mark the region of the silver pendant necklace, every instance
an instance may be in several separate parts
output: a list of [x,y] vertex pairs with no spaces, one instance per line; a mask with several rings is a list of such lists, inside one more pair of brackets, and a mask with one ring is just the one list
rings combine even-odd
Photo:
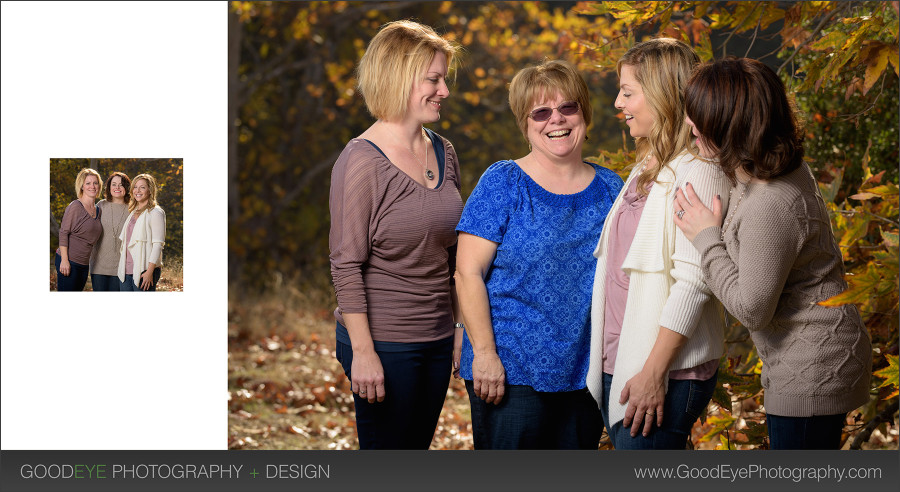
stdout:
[[[726,231],[733,221],[736,211],[747,190],[749,183],[744,184],[740,195],[737,201],[734,205],[728,218],[725,222],[721,230],[720,236],[720,240],[724,240]],[[733,196],[735,187],[730,190],[730,196]]]
[[113,227],[114,237],[118,238],[121,227],[125,214],[127,211],[127,204],[119,204],[110,202],[113,207],[113,212],[118,207],[115,205],[123,205],[122,210],[119,214],[113,213],[112,215],[113,223]]
[[[435,175],[433,171],[428,168],[428,157],[429,151],[426,143],[425,155],[423,167],[424,169],[424,176],[429,180],[434,180]],[[413,156],[415,161],[419,163],[419,160],[412,148],[401,144],[399,139],[396,136],[389,128],[385,127],[388,132],[392,137],[398,145],[405,147]],[[430,142],[430,140],[425,132],[424,128],[421,128],[421,132],[423,137],[426,141]]]

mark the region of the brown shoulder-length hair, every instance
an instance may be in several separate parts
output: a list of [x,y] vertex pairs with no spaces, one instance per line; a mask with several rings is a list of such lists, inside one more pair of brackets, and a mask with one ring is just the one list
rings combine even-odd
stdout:
[[131,181],[127,175],[123,172],[115,171],[109,175],[105,183],[104,196],[102,197],[110,202],[112,198],[110,194],[111,184],[112,179],[118,175],[121,179],[122,185],[125,190],[124,200],[125,204],[128,204],[130,200],[130,187]]
[[804,155],[802,131],[795,106],[788,96],[783,83],[773,70],[759,61],[747,58],[727,58],[702,64],[693,74],[685,90],[686,112],[700,134],[702,141],[715,155],[725,175],[736,185],[735,171],[739,166],[748,174],[759,179],[768,180],[791,172],[801,165]]
[[564,99],[577,102],[586,127],[590,127],[592,122],[592,106],[590,100],[590,91],[583,77],[571,63],[563,60],[546,60],[538,65],[524,68],[517,73],[510,83],[508,101],[520,130],[527,141],[527,119],[534,104],[542,97],[551,97],[558,92]]
[[622,66],[627,65],[633,67],[636,80],[641,86],[646,102],[654,117],[654,122],[647,137],[640,137],[635,139],[637,164],[652,155],[656,161],[655,165],[638,177],[637,187],[639,194],[648,194],[650,183],[656,181],[662,169],[683,151],[694,152],[694,145],[691,130],[684,120],[684,88],[693,70],[700,62],[699,57],[691,47],[682,41],[670,38],[658,38],[635,44],[617,61],[617,75],[621,78]]

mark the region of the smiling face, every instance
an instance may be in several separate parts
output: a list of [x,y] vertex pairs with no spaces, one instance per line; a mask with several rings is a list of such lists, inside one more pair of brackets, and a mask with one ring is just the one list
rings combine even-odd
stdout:
[[629,128],[632,138],[648,137],[655,122],[655,116],[646,101],[642,87],[635,77],[635,67],[631,65],[622,65],[620,76],[620,89],[614,104],[616,108],[622,111],[625,116],[625,121]]
[[422,78],[416,80],[413,85],[408,103],[407,116],[421,123],[437,122],[440,118],[441,101],[449,96],[449,90],[446,83],[447,69],[447,58],[443,53],[437,52],[432,59]]
[[81,189],[83,195],[88,197],[92,199],[96,198],[100,191],[100,185],[99,178],[92,174],[86,176]]
[[553,160],[574,159],[580,161],[582,145],[585,139],[586,125],[580,110],[573,114],[568,116],[561,114],[557,108],[564,103],[571,100],[556,92],[552,98],[545,97],[539,97],[529,110],[530,112],[543,107],[552,108],[552,114],[548,120],[539,122],[530,117],[527,118],[527,138],[532,147],[532,152],[541,154]]
[[150,197],[150,190],[149,183],[144,179],[138,179],[133,183],[131,193],[133,197],[141,207],[145,206]]
[[715,153],[710,148],[704,141],[705,140],[697,129],[693,121],[687,116],[685,116],[685,122],[691,129],[692,135],[696,137],[695,142],[698,148],[700,156],[706,158],[711,158],[715,157]]
[[126,194],[126,189],[122,182],[123,181],[121,176],[114,176],[110,181],[109,188],[109,192],[113,202],[123,202]]

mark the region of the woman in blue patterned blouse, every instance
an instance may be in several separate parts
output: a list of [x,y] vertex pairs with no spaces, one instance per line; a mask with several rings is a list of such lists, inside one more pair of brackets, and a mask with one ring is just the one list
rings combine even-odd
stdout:
[[602,418],[584,383],[588,368],[590,331],[589,316],[594,262],[592,252],[608,212],[623,183],[613,171],[582,161],[582,149],[592,114],[587,84],[573,66],[563,61],[550,61],[519,71],[510,84],[509,104],[532,151],[522,158],[497,161],[486,170],[468,200],[457,229],[459,236],[455,280],[466,328],[460,364],[461,377],[465,380],[472,411],[475,449],[597,449],[602,429]]

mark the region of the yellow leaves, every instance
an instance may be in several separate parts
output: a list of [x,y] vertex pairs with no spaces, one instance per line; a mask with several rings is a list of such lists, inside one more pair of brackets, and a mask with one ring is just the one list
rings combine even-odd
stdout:
[[900,76],[900,62],[898,62],[898,52],[900,52],[900,48],[896,45],[890,45],[889,48],[888,60],[894,69],[895,75]]
[[898,365],[898,355],[885,354],[885,358],[888,362],[888,366],[874,372],[873,375],[884,380],[878,387],[889,387],[893,386],[895,390],[882,399],[886,400],[898,396],[898,386],[900,386],[900,382],[898,382],[898,369],[900,369]]
[[872,263],[869,263],[867,270],[861,275],[848,276],[848,289],[842,293],[820,302],[818,304],[822,306],[831,307],[839,306],[851,303],[860,304],[867,304],[871,298],[880,296],[888,293],[895,288],[895,278],[888,281],[882,275],[881,270]]
[[708,441],[713,438],[722,434],[733,426],[738,419],[729,413],[727,414],[723,413],[722,415],[712,416],[707,419],[707,423],[711,425],[711,429],[699,439],[702,441]]
[[873,49],[866,61],[865,80],[863,88],[863,94],[866,94],[880,77],[886,68],[891,54],[891,49],[884,44]]

